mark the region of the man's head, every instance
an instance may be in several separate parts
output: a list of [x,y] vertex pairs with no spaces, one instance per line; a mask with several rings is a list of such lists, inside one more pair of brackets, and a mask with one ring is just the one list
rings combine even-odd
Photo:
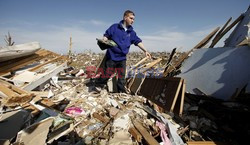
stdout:
[[125,25],[128,26],[132,25],[134,21],[135,17],[135,16],[134,12],[130,11],[131,10],[126,10],[124,13],[123,18]]

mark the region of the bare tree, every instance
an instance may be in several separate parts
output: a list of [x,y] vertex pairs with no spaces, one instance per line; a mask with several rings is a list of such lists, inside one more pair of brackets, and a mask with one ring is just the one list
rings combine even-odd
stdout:
[[7,46],[13,46],[15,42],[11,42],[13,41],[11,36],[9,32],[8,31],[8,35],[9,36],[5,35],[5,41]]

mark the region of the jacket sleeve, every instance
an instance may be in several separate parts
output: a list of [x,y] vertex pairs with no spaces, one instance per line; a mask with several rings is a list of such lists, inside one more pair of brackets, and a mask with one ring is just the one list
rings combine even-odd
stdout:
[[105,31],[104,36],[108,38],[109,39],[113,36],[115,27],[115,24],[112,25]]
[[131,43],[135,45],[135,46],[139,45],[137,44],[143,41],[137,36],[136,32],[134,32],[131,39]]

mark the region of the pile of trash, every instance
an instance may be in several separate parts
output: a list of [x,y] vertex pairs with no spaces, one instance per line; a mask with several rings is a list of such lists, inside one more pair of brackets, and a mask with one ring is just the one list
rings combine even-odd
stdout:
[[[0,66],[0,144],[7,145],[11,144],[15,145],[54,144],[63,145],[106,144],[115,145],[122,144],[126,145],[147,144],[151,145],[160,144],[168,145],[221,144],[243,144],[247,142],[250,135],[249,129],[249,101],[250,96],[248,83],[250,82],[249,71],[246,66],[249,66],[249,36],[248,31],[241,31],[243,27],[249,29],[250,8],[227,27],[231,19],[221,28],[217,28],[213,31],[188,52],[177,52],[175,47],[172,52],[152,52],[152,60],[139,52],[132,52],[127,56],[126,93],[116,93],[115,84],[117,80],[116,74],[112,77],[104,88],[97,92],[92,81],[100,76],[101,71],[97,71],[104,66],[105,53],[94,53],[90,51],[80,54],[71,54],[67,56],[60,55],[48,50],[42,49],[38,42],[9,46],[1,48]],[[235,24],[239,24],[226,41],[225,47],[212,48]],[[89,71],[90,66],[94,75],[90,78]],[[206,45],[212,40],[210,46],[206,49]],[[239,74],[237,69],[241,70]]]

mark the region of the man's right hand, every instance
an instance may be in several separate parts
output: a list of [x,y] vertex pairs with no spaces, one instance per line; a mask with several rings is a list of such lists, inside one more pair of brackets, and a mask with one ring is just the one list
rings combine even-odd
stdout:
[[152,59],[152,58],[151,54],[147,51],[146,50],[145,55],[151,59]]

